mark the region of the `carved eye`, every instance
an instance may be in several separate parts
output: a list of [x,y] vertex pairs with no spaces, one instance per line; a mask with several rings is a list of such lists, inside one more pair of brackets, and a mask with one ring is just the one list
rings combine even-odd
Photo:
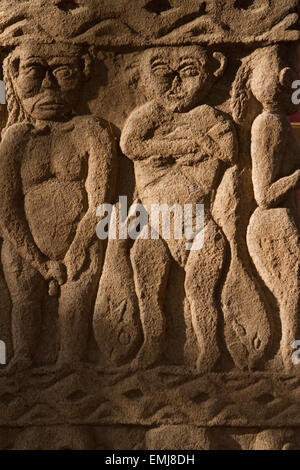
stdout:
[[180,75],[182,76],[191,77],[189,76],[194,76],[198,75],[198,69],[194,66],[190,65],[185,67],[180,70]]
[[43,66],[39,64],[30,64],[25,67],[25,74],[33,78],[43,76],[45,71],[44,70]]
[[58,67],[60,68],[56,68],[53,72],[54,76],[59,80],[66,80],[72,78],[74,72],[71,68],[67,67]]
[[159,64],[152,67],[152,71],[155,75],[160,76],[166,76],[170,74],[171,72],[170,68],[166,65],[162,64]]

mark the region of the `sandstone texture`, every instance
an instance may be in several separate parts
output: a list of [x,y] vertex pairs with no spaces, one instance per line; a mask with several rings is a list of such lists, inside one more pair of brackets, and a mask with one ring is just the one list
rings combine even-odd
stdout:
[[[286,117],[298,111],[292,99],[298,67],[296,50],[300,37],[298,0],[0,0],[0,41],[1,77],[6,87],[6,105],[0,105],[0,247],[0,449],[209,450],[245,450],[300,449],[300,274],[300,219],[296,193],[300,188],[300,145]],[[171,208],[170,220],[175,226],[169,233],[152,214],[156,206]],[[189,220],[179,210],[191,206],[202,210],[203,225],[193,211]],[[144,209],[148,220],[137,223],[136,218]],[[101,236],[105,220],[110,237]],[[124,198],[130,212],[122,216]]]

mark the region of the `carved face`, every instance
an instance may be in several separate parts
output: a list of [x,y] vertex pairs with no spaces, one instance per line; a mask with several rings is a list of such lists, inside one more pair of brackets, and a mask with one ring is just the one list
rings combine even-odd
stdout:
[[146,77],[147,95],[153,97],[163,105],[166,110],[173,112],[184,112],[192,108],[200,103],[210,90],[214,82],[214,73],[212,64],[206,51],[196,46],[190,46],[186,47],[180,47],[160,48],[147,51],[146,56]]
[[12,61],[12,74],[15,90],[22,105],[26,113],[36,120],[57,121],[66,119],[73,109],[78,99],[78,97],[83,80],[83,69],[80,59],[66,47],[57,47],[57,45],[30,45],[17,50]]
[[297,106],[293,105],[292,100],[292,95],[293,91],[292,86],[293,81],[297,79],[297,72],[290,67],[286,67],[281,62],[275,50],[272,51],[255,67],[251,81],[251,90],[256,99],[262,104],[265,109],[270,111],[275,110],[280,111],[285,114],[292,114],[297,111]]

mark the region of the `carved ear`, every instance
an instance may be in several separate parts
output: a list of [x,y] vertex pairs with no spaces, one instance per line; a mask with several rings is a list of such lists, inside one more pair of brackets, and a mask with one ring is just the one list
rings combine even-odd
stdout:
[[296,80],[295,75],[291,67],[286,67],[280,71],[279,77],[279,81],[282,86],[286,87],[291,86],[292,83],[294,79]]
[[214,75],[216,78],[220,78],[223,75],[227,65],[227,59],[222,53],[218,52],[214,52],[213,54],[213,58],[219,63],[219,66],[216,71],[215,69]]

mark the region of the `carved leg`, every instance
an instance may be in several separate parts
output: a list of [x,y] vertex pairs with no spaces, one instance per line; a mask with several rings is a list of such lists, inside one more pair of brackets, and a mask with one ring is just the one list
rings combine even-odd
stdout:
[[162,239],[156,240],[146,240],[138,239],[134,244],[131,253],[131,260],[134,272],[134,276],[137,295],[139,303],[141,319],[144,335],[144,342],[141,349],[132,364],[133,368],[146,368],[154,364],[160,360],[164,349],[165,329],[166,323],[163,308],[164,296],[168,278],[171,259],[166,244]]
[[33,354],[36,348],[38,339],[40,334],[42,313],[42,304],[43,298],[47,292],[47,284],[38,272],[36,271],[20,257],[15,253],[13,248],[8,241],[4,241],[2,248],[2,258],[4,274],[11,297],[12,303],[12,310],[11,314],[12,320],[12,333],[14,352],[14,356],[9,365],[9,370],[23,370],[30,367],[33,361]]
[[57,364],[58,368],[68,367],[72,365],[74,366],[84,360],[90,330],[92,323],[93,309],[96,297],[101,271],[101,262],[102,258],[97,244],[92,247],[90,254],[90,264],[86,271],[82,273],[79,279],[75,281],[68,281],[65,285],[61,286],[61,294],[59,304],[59,310],[58,314],[59,318],[60,348]]
[[280,349],[284,367],[288,370],[293,368],[292,359],[293,350],[292,345],[294,341],[299,339],[300,287],[300,248],[298,230],[294,221],[285,209],[279,208],[266,211],[257,208],[250,221],[247,238],[250,253],[258,271],[263,280],[275,297],[279,305],[282,332]]
[[190,303],[192,318],[192,322],[197,339],[200,352],[197,363],[197,368],[199,372],[206,372],[212,370],[220,357],[220,353],[217,338],[218,318],[220,314],[216,302],[216,290],[221,274],[224,261],[225,245],[224,237],[214,222],[210,221],[205,227],[205,239],[203,248],[201,250],[191,251],[185,268],[186,272],[185,290]]

